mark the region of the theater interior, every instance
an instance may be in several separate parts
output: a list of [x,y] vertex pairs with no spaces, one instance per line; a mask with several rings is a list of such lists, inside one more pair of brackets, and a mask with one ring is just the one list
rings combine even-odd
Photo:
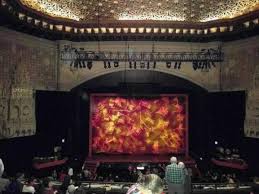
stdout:
[[[47,176],[54,193],[123,194],[144,175],[156,174],[164,181],[163,193],[170,193],[165,176],[167,167],[172,156],[177,157],[178,162],[184,163],[191,181],[188,193],[253,194],[259,193],[259,100],[259,0],[57,0],[0,0],[0,160],[0,193],[26,193],[24,186],[29,185],[32,178],[35,193],[48,193],[41,191]],[[11,189],[12,181],[18,181],[23,188],[15,192]],[[64,188],[66,177],[72,181]],[[71,192],[68,187],[73,184],[77,188]]]

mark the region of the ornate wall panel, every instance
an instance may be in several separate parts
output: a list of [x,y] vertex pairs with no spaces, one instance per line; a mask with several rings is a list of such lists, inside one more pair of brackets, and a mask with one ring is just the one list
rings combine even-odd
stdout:
[[14,88],[12,90],[11,96],[1,96],[0,99],[1,103],[0,104],[0,138],[9,138],[25,136],[34,135],[36,131],[35,108],[34,90],[30,89]]
[[32,135],[35,134],[36,129],[35,112],[35,101],[33,91],[37,90],[56,90],[57,83],[56,58],[56,47],[55,43],[41,39],[29,36],[2,28],[0,28],[0,138],[7,138]]
[[246,108],[246,113],[245,128],[244,126],[245,131],[245,135],[248,137],[254,137],[259,138],[259,61],[259,46],[255,48],[254,49],[254,56],[255,66],[253,74],[251,75],[252,79],[252,83],[251,81],[252,86],[248,91],[247,97]]
[[249,39],[226,43],[224,44],[225,60],[222,67],[222,89],[227,91],[236,90],[247,90],[246,107],[246,114],[244,128],[244,132],[245,136],[250,137],[254,137],[259,138],[259,80],[259,43],[259,37],[254,37]]

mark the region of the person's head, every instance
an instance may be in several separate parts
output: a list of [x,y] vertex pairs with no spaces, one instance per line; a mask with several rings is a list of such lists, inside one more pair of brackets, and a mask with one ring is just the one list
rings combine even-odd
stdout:
[[76,187],[73,185],[69,185],[67,189],[67,191],[69,194],[73,194],[76,190]]
[[17,174],[16,172],[15,178],[21,180],[19,179],[24,179],[24,174],[19,172]]
[[177,163],[177,158],[173,156],[174,157],[171,157],[170,161],[173,165],[173,163]]
[[43,187],[47,188],[50,187],[50,182],[49,178],[45,177],[47,178],[44,178],[42,184],[43,182]]
[[139,171],[138,169],[137,174],[139,175],[143,175],[143,174],[140,169]]
[[158,175],[154,174],[148,174],[150,175],[145,175],[143,179],[143,183],[142,181],[141,186],[143,186],[144,190],[151,191],[148,193],[157,194],[161,194],[163,191],[163,182],[162,180]]
[[28,177],[27,184],[32,186],[33,185],[35,184],[36,180],[34,177],[30,177],[29,179]]
[[65,176],[64,180],[61,186],[63,190],[66,190],[69,185],[70,185],[71,181],[71,177],[69,176]]
[[180,168],[185,168],[185,164],[183,162],[179,162],[178,165]]

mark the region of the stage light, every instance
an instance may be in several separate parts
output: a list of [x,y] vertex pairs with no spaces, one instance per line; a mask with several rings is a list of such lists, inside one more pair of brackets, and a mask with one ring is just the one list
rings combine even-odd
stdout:
[[65,139],[62,139],[62,143],[65,143]]
[[48,28],[48,23],[44,21],[42,21],[42,27],[44,28]]
[[[173,67],[174,69],[181,69],[181,62],[178,62],[176,61]],[[169,68],[171,68],[172,66],[172,62],[168,61],[166,63],[166,67]]]
[[171,62],[169,61],[166,62],[166,67],[169,68],[171,68]]
[[142,166],[137,166],[137,170],[143,170],[146,169]]
[[129,64],[129,68],[132,69],[134,67],[135,70],[137,68],[137,64],[136,61],[130,61]]
[[114,66],[115,68],[119,67],[119,62],[118,61],[114,61]]
[[181,69],[181,62],[177,62],[176,60],[174,67],[174,69]]
[[201,158],[200,156],[200,160],[203,160],[202,156]]
[[25,18],[25,14],[21,13],[18,13],[18,16],[20,20],[23,20]]
[[90,70],[91,69],[93,64],[92,65],[92,61],[88,61],[87,64],[88,69]]
[[216,144],[214,145],[218,145],[218,141],[213,142]]
[[83,101],[84,100],[87,101],[88,99],[88,94],[85,92],[83,92],[81,97]]
[[108,61],[104,61],[104,68],[106,69],[107,68],[111,68],[110,62]]
[[39,25],[41,21],[36,19],[34,20],[34,24],[38,26]]

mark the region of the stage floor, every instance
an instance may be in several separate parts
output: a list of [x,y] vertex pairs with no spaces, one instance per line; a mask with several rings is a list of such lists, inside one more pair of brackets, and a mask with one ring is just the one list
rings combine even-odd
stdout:
[[[100,154],[96,155],[91,156],[93,157],[88,157],[86,158],[86,162],[90,162],[109,163],[144,163],[142,162],[149,163],[169,163],[172,156],[173,155],[111,155],[103,154]],[[181,156],[176,156],[178,159],[178,161],[181,161],[185,163],[185,165],[192,165],[196,164],[195,160],[189,157]]]
[[[97,164],[128,164],[149,163],[156,164],[163,163],[168,164],[170,163],[170,159],[173,155],[117,155],[97,154],[99,155],[94,155],[91,157],[87,157],[84,164],[88,169],[92,169],[96,170],[97,166],[100,166]],[[198,177],[201,173],[197,167],[196,161],[190,157],[187,157],[183,155],[181,156],[176,156],[178,160],[184,162],[185,166],[192,169],[193,175]]]

